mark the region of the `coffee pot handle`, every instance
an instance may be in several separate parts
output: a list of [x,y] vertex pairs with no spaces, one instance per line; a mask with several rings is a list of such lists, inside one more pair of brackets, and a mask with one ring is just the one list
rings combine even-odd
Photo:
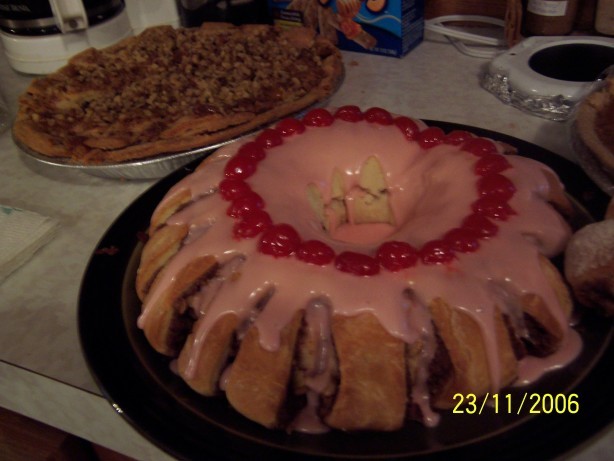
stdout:
[[87,14],[82,0],[49,0],[50,6],[58,27],[62,33],[67,33],[87,29],[89,24]]

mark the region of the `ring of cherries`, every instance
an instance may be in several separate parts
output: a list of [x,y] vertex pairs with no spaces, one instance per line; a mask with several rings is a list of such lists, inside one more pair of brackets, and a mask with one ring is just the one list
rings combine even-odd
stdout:
[[[504,155],[498,153],[496,145],[492,141],[461,130],[455,130],[446,134],[441,128],[433,126],[422,130],[413,119],[403,116],[395,116],[383,109],[374,106],[363,112],[356,106],[342,106],[333,113],[321,108],[312,109],[300,120],[293,118],[283,119],[272,128],[265,129],[252,141],[242,145],[237,152],[226,164],[223,179],[219,185],[219,191],[223,199],[230,203],[226,213],[234,219],[233,235],[236,239],[259,238],[258,249],[261,253],[277,257],[294,257],[306,263],[324,266],[332,263],[340,271],[360,276],[372,276],[378,274],[381,268],[394,272],[414,266],[420,262],[426,265],[451,263],[458,253],[470,253],[478,250],[481,240],[495,236],[498,231],[497,221],[504,221],[516,213],[508,203],[516,191],[514,184],[500,173],[512,167]],[[267,212],[264,200],[249,185],[245,180],[257,172],[258,163],[266,157],[266,151],[283,143],[285,138],[303,133],[307,127],[325,127],[331,125],[337,119],[352,122],[365,121],[369,123],[397,126],[408,140],[417,142],[425,151],[443,143],[455,145],[477,157],[474,167],[478,197],[471,205],[472,213],[466,216],[459,227],[449,230],[443,237],[426,242],[421,248],[415,248],[405,241],[386,241],[377,248],[374,256],[359,252],[345,251],[338,254],[327,244],[318,240],[303,240],[297,231],[288,223],[275,223]]]

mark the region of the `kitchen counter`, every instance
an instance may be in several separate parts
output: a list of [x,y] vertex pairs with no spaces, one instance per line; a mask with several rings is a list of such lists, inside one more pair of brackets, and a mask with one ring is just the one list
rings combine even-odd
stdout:
[[[82,172],[39,164],[20,153],[8,131],[0,135],[0,157],[1,163],[0,204],[30,210],[59,220],[60,228],[56,236],[30,259],[0,284],[0,406],[28,416],[137,459],[150,460],[172,459],[143,437],[124,420],[102,396],[89,372],[80,348],[77,324],[77,303],[81,279],[91,254],[105,231],[128,205],[156,182],[152,180],[129,181],[96,177]],[[328,105],[356,104],[364,108],[375,106],[420,118],[455,122],[493,130],[534,143],[571,160],[573,155],[567,142],[565,124],[533,117],[503,103],[479,86],[479,76],[488,61],[463,55],[447,42],[428,36],[426,41],[402,59],[344,52],[346,74],[344,83]],[[0,55],[0,86],[14,116],[18,95],[24,91],[32,78],[16,73],[7,65],[3,51]],[[611,430],[570,456],[575,461],[607,460],[614,451],[614,431]]]

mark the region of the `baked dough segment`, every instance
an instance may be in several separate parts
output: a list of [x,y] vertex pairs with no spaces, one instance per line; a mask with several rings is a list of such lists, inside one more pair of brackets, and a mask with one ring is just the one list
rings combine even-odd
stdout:
[[183,189],[166,200],[155,209],[150,221],[149,232],[150,235],[166,223],[166,221],[175,213],[188,204],[189,204],[192,199],[191,193],[189,189]]
[[140,263],[136,276],[136,289],[139,299],[143,301],[156,276],[174,255],[178,252],[182,245],[183,240],[187,236],[189,229],[187,225],[180,225],[172,226],[168,225],[161,228],[150,236],[142,251]]
[[[205,280],[213,275],[217,269],[218,265],[216,259],[212,256],[208,255],[196,258],[182,268],[164,292],[154,300],[147,313],[141,326],[147,339],[155,350],[165,355],[174,356],[178,353],[193,323],[187,315],[189,307],[188,299],[200,286]],[[152,289],[149,296],[157,290]]]
[[333,349],[333,340],[330,329],[332,308],[326,303],[319,302],[306,307],[304,321],[299,332],[295,356],[295,364],[293,372],[293,393],[298,396],[307,396],[311,392],[316,392],[319,402],[317,410],[318,415],[327,412],[334,397],[338,380],[338,369],[337,358]]
[[225,387],[226,396],[231,405],[240,413],[248,418],[269,428],[276,428],[283,427],[287,422],[289,415],[284,414],[285,406],[288,396],[296,343],[304,311],[300,310],[296,312],[291,320],[280,332],[280,340],[279,347],[275,350],[267,350],[260,345],[258,325],[253,323],[242,340],[239,350],[230,370]]
[[[205,396],[212,396],[218,394],[220,390],[219,380],[222,373],[229,360],[235,338],[235,333],[239,323],[238,317],[233,312],[221,316],[202,341],[195,345],[195,334],[191,333],[188,337],[177,361],[178,370],[179,374],[192,389]],[[198,331],[200,322],[204,321],[205,315],[194,324],[193,331]],[[195,346],[200,349],[195,359],[193,355]],[[193,359],[196,363],[190,363]]]
[[[566,334],[556,316],[552,313],[551,309],[557,308],[557,306],[547,306],[542,298],[535,294],[524,294],[521,299],[522,307],[523,311],[544,328],[547,333],[550,337],[548,339],[551,343],[548,350],[542,352],[548,354],[554,352]],[[573,307],[573,302],[568,289],[560,273],[550,260],[544,256],[540,254],[539,259],[540,266],[544,275],[548,281],[554,292],[559,305],[565,318],[570,319]]]
[[[498,388],[502,388],[511,383],[517,377],[517,362],[514,351],[503,316],[497,308],[493,309],[493,319],[494,330],[491,334],[495,342],[491,345],[486,343],[481,327],[470,315],[456,308],[450,306],[440,298],[436,298],[429,305],[433,322],[442,341],[448,353],[452,367],[452,371],[446,378],[438,395],[433,396],[432,407],[444,409],[450,408],[455,405],[454,395],[458,393],[465,395],[470,394],[483,395]],[[500,365],[499,374],[493,378],[498,382],[493,382],[489,362],[486,348],[490,346],[496,347]]]
[[577,209],[567,194],[565,187],[563,186],[555,172],[548,168],[540,168],[549,185],[546,200],[567,222],[572,222],[577,213]]
[[330,412],[324,418],[325,423],[331,427],[344,430],[354,430],[367,429],[388,431],[400,428],[404,424],[408,401],[408,395],[405,352],[406,346],[404,341],[389,334],[379,322],[376,316],[367,311],[354,316],[334,315],[331,326],[336,353],[338,358],[340,379],[336,397]]

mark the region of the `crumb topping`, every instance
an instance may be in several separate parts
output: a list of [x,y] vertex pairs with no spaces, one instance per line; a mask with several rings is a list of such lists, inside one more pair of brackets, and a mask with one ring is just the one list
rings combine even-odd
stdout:
[[159,27],[147,30],[136,40],[130,40],[111,48],[84,52],[56,74],[37,80],[21,101],[27,117],[38,125],[41,130],[53,134],[62,131],[67,139],[73,136],[104,136],[117,139],[117,145],[129,144],[153,138],[182,118],[216,114],[227,116],[244,113],[261,113],[281,103],[298,100],[318,85],[325,74],[322,68],[323,55],[316,45],[306,48],[295,45],[278,28],[265,28],[250,34],[241,33],[240,28],[212,34],[203,29],[174,29],[170,27]]

